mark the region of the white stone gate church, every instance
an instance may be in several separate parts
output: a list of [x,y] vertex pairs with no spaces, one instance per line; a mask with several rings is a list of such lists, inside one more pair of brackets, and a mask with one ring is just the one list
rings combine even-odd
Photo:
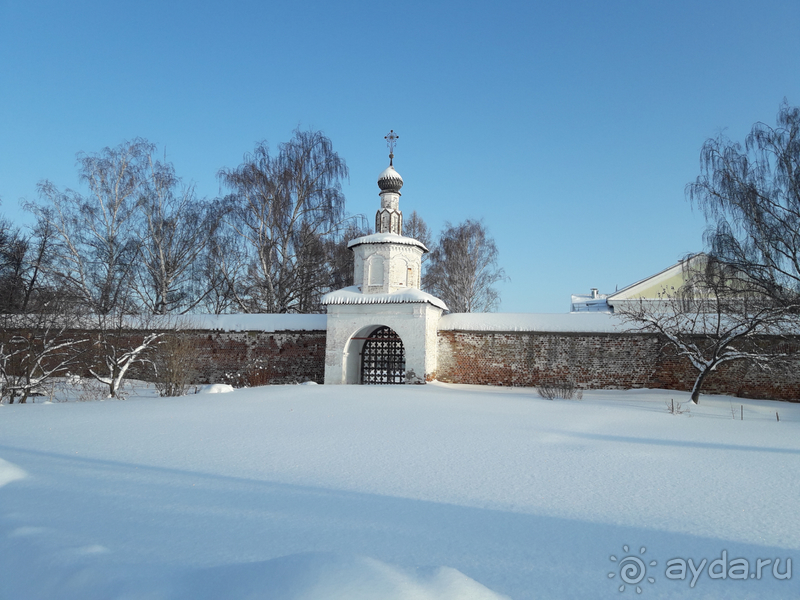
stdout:
[[[347,244],[354,254],[354,285],[325,295],[322,301],[327,307],[327,341],[325,363],[325,384],[391,383],[424,382],[434,377],[437,363],[436,351],[438,322],[446,306],[443,301],[421,290],[421,256],[429,250],[419,241],[402,235],[402,213],[398,207],[403,180],[393,166],[393,152],[389,152],[390,164],[378,177],[381,205],[376,215],[375,234],[353,239]],[[391,151],[397,135],[392,132],[387,137]]]

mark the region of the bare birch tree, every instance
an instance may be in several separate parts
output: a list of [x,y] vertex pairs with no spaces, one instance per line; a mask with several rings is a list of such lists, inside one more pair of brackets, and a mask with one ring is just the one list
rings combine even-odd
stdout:
[[351,240],[371,234],[364,219],[360,218],[351,222],[338,237],[327,239],[327,260],[329,265],[331,278],[329,287],[334,290],[340,289],[354,285],[354,255],[348,244]]
[[[79,175],[90,191],[85,195],[72,190],[60,191],[51,182],[43,181],[39,187],[42,204],[29,206],[41,222],[49,224],[55,239],[55,258],[47,271],[61,293],[73,299],[73,308],[80,306],[84,319],[83,323],[94,331],[91,347],[98,363],[90,370],[93,376],[109,387],[109,396],[117,396],[122,382],[132,365],[142,361],[146,353],[159,339],[160,334],[139,335],[131,330],[131,316],[141,311],[167,310],[170,293],[184,267],[174,264],[177,258],[186,262],[187,258],[174,253],[175,247],[163,227],[168,215],[158,212],[164,205],[153,199],[155,189],[161,191],[163,200],[176,181],[171,166],[153,160],[155,145],[139,138],[112,148],[105,148],[99,154],[79,154]],[[135,286],[139,270],[158,271],[166,266],[166,287],[159,287],[159,277],[150,280],[159,291],[148,296]],[[156,300],[151,306],[142,301],[146,298]],[[145,241],[148,245],[148,254],[143,253]]]
[[135,272],[134,290],[143,310],[160,316],[176,312],[187,313],[200,304],[209,292],[209,281],[202,276],[199,262],[219,223],[206,202],[198,199],[192,186],[184,186],[176,175],[172,164],[153,160],[151,155],[149,162],[149,169],[143,182],[138,204],[140,212],[138,221],[141,259]]
[[247,249],[242,239],[230,228],[223,225],[212,230],[204,252],[200,257],[199,272],[207,284],[207,293],[202,297],[201,305],[210,314],[219,314],[235,310],[242,310],[242,306],[247,305]]
[[506,279],[504,271],[498,264],[498,250],[494,241],[489,235],[482,221],[469,219],[458,225],[446,224],[430,257],[427,270],[423,279],[423,288],[430,293],[444,300],[451,312],[488,312],[496,309],[500,302],[500,296],[494,284]]
[[0,313],[25,313],[29,308],[33,309],[38,301],[36,295],[45,288],[45,271],[53,259],[53,231],[48,221],[40,218],[29,234],[23,234],[18,228],[12,227],[6,220],[0,220]]
[[140,239],[137,234],[138,206],[154,146],[141,138],[114,148],[107,148],[95,155],[79,154],[80,178],[88,186],[89,194],[85,195],[72,190],[60,191],[49,180],[39,184],[39,192],[44,204],[28,206],[39,218],[48,222],[57,237],[57,258],[50,273],[59,279],[59,285],[81,299],[92,312],[104,314],[117,310],[128,311],[133,309],[130,291],[136,262],[140,257]]
[[26,258],[29,253],[30,244],[28,239],[23,236],[17,227],[13,227],[6,219],[0,219],[0,313],[4,314],[19,311],[23,303],[25,283],[24,278],[24,273],[26,269]]
[[[247,289],[236,295],[239,309],[249,312],[287,313],[321,309],[311,296],[318,297],[320,293],[308,289],[325,281],[328,265],[321,259],[320,244],[338,231],[346,221],[340,181],[348,176],[346,164],[333,149],[331,141],[319,131],[295,131],[291,141],[280,145],[277,156],[271,156],[265,143],[258,144],[252,154],[246,155],[244,163],[235,169],[223,169],[220,173],[221,182],[234,191],[226,199],[230,225],[247,243],[249,258]],[[323,283],[321,292],[327,291]]]
[[[432,235],[428,226],[415,209],[403,222],[403,235],[417,240],[421,242],[431,251],[434,249],[434,241]],[[429,254],[423,254],[422,261],[424,262],[429,258]]]
[[759,287],[762,293],[781,303],[795,304],[800,293],[800,107],[792,107],[784,100],[779,109],[775,128],[760,122],[753,126],[743,146],[722,136],[707,140],[701,151],[701,175],[686,188],[687,197],[703,209],[709,226],[705,236],[712,256],[746,274],[751,282]]
[[41,392],[52,377],[64,374],[75,362],[85,347],[85,339],[71,331],[74,327],[74,313],[71,309],[69,295],[49,287],[43,273],[52,258],[52,231],[47,220],[40,219],[27,236],[3,219],[0,223],[0,401],[26,403],[31,396]]

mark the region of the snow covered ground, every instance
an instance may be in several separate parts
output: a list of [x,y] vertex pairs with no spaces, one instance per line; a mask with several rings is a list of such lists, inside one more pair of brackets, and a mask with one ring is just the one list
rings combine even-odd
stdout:
[[[686,394],[666,391],[588,391],[581,400],[543,400],[532,390],[434,384],[425,386],[276,386],[163,399],[144,389],[125,400],[0,406],[0,598],[5,600],[68,599],[389,599],[678,598],[798,598],[800,573],[783,580],[788,558],[800,570],[800,405],[709,396],[683,415],[668,414],[665,401],[689,402]],[[667,578],[667,560],[684,561],[686,579]],[[726,579],[710,578],[710,567],[721,573],[724,555]],[[681,575],[678,561],[669,575]]]

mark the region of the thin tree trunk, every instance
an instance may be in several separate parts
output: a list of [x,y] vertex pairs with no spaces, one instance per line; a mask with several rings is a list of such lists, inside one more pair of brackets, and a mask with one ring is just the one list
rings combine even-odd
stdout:
[[700,390],[704,380],[711,371],[710,367],[701,371],[696,380],[693,386],[691,393],[691,399],[692,403],[696,405],[699,404],[699,400]]

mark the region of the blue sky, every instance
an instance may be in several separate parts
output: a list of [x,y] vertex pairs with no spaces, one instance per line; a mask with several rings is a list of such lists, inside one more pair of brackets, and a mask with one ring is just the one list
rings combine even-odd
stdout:
[[60,187],[79,188],[74,156],[140,136],[156,143],[201,196],[219,196],[218,169],[237,166],[260,139],[276,147],[298,127],[324,130],[351,170],[345,186],[348,210],[372,218],[379,202],[376,178],[388,162],[383,136],[392,128],[400,134],[394,165],[405,179],[401,208],[407,214],[416,209],[434,229],[469,218],[483,218],[499,247],[501,263],[511,279],[502,286],[502,312],[566,312],[571,293],[587,293],[591,286],[608,292],[661,270],[689,252],[701,250],[704,219],[684,199],[684,186],[699,174],[699,150],[704,140],[721,132],[741,141],[755,121],[773,122],[781,100],[800,105],[800,1],[772,1],[436,2],[268,2],[150,2],[0,0],[0,212],[22,223],[19,200],[36,200],[36,183],[47,178]]

